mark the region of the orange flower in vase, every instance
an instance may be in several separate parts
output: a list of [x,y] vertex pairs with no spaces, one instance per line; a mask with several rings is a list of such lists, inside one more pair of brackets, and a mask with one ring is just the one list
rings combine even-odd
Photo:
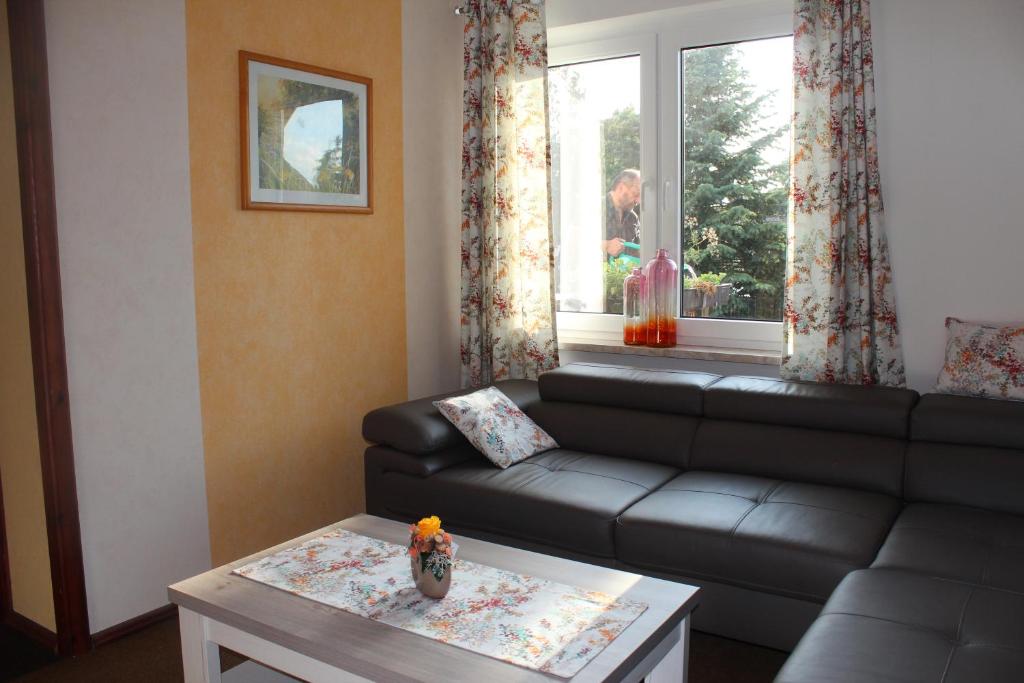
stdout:
[[450,588],[455,548],[450,535],[441,528],[441,520],[436,516],[422,518],[418,523],[410,525],[410,534],[409,553],[413,580],[420,592],[429,597],[436,598],[443,598]]

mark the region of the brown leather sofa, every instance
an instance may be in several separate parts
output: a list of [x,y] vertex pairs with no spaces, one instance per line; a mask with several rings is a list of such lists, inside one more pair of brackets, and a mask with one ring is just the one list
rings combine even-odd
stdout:
[[777,680],[785,682],[895,680],[1021,680],[1024,669],[1024,404],[938,395],[889,388],[838,386],[574,363],[543,375],[538,382],[510,381],[496,384],[560,443],[560,447],[502,471],[487,461],[424,399],[375,410],[365,417],[367,510],[372,514],[405,520],[436,513],[456,532],[558,555],[700,585],[704,589],[694,628],[793,652]]

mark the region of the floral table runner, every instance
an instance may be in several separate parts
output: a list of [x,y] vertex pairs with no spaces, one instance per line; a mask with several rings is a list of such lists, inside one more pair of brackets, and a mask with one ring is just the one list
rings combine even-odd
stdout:
[[457,559],[448,596],[440,600],[426,598],[414,587],[407,548],[344,530],[336,530],[234,570],[235,574],[371,619],[474,652],[558,677],[571,678],[646,610],[646,604]]

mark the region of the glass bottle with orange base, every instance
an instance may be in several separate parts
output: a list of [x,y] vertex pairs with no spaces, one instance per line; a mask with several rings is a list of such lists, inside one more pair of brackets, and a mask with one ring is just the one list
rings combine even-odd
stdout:
[[634,268],[631,274],[625,278],[623,286],[623,340],[625,345],[645,345],[647,336],[647,322],[644,313],[645,298],[646,294],[645,279],[640,268]]
[[676,317],[678,309],[678,294],[679,290],[678,267],[670,257],[667,249],[659,249],[656,256],[648,262],[643,271],[646,287],[646,301],[645,312],[647,324],[646,346],[654,347],[671,347],[676,345]]

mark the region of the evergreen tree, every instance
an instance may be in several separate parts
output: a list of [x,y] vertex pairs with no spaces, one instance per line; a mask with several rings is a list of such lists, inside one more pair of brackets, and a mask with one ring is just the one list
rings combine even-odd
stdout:
[[755,95],[732,45],[685,51],[684,55],[683,130],[684,134],[683,235],[686,262],[699,273],[726,273],[725,281],[734,284],[734,294],[721,314],[729,316],[781,321],[785,271],[788,165],[769,166],[762,155],[786,133],[786,128],[770,129],[766,127],[768,95]]

